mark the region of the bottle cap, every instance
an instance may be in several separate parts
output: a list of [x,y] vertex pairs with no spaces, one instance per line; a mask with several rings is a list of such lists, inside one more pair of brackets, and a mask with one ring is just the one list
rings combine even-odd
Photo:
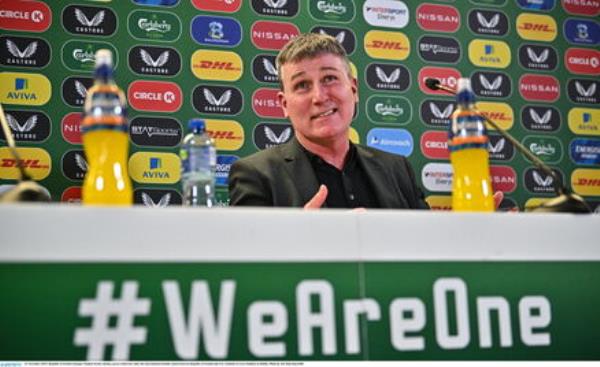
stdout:
[[102,65],[107,65],[111,68],[113,64],[112,59],[112,54],[110,50],[106,49],[98,49],[95,55],[95,63],[96,67],[98,67]]
[[196,118],[192,118],[194,119],[190,119],[188,123],[188,128],[193,131],[197,130],[204,131],[205,129],[205,121],[202,119]]
[[457,87],[457,91],[467,90],[471,90],[471,82],[469,78],[462,78],[462,77],[458,79]]

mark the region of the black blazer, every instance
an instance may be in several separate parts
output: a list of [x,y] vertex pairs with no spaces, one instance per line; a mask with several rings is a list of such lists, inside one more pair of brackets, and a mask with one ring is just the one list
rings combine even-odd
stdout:
[[[230,205],[237,206],[303,207],[318,191],[319,183],[306,154],[296,139],[292,138],[289,142],[257,153],[237,161],[232,165],[229,176],[229,189]],[[407,160],[403,157],[356,144],[358,158],[371,184],[381,208],[412,209],[428,209],[427,205],[423,198],[423,194],[416,184],[413,170]]]

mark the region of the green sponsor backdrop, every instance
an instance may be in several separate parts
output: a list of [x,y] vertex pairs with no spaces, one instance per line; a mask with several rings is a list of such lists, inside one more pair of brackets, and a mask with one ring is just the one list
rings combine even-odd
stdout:
[[[437,360],[584,360],[600,358],[600,291],[600,267],[598,262],[366,262],[334,262],[330,263],[207,263],[153,264],[130,263],[116,264],[0,263],[0,288],[3,294],[0,310],[0,359],[51,359],[68,360],[89,358],[89,348],[75,345],[75,334],[79,331],[103,325],[102,321],[81,315],[85,302],[96,298],[100,282],[111,282],[115,289],[108,294],[104,309],[110,309],[105,325],[107,341],[115,339],[108,331],[129,325],[125,318],[116,315],[135,308],[134,303],[144,298],[148,309],[130,320],[131,327],[146,328],[146,334],[141,340],[126,347],[127,358],[138,360],[167,360],[184,358],[176,349],[169,314],[165,284],[169,282],[177,288],[184,322],[190,324],[196,311],[214,313],[212,317],[220,323],[227,319],[227,303],[231,306],[230,329],[221,336],[228,347],[217,358],[213,352],[207,353],[209,318],[205,318],[197,332],[196,353],[185,358],[196,360],[219,358],[239,360],[266,359]],[[261,302],[275,304],[283,313],[283,326],[265,339],[267,343],[278,343],[282,349],[276,354],[256,355],[257,329],[249,323],[251,306]],[[490,296],[507,305],[509,320],[501,321],[497,311],[490,312],[491,346],[482,348],[480,333],[488,322],[479,322],[482,314],[478,303]],[[458,335],[458,316],[461,312],[465,312],[468,337],[462,346],[452,349],[441,346],[436,330],[447,324],[449,337]],[[348,316],[352,300],[367,299],[374,313],[360,316],[360,325],[356,332],[351,328],[354,318]],[[311,323],[310,314],[326,314],[323,319],[329,330],[315,328],[311,340],[300,341],[299,328]],[[415,350],[398,350],[392,341],[404,327],[408,338],[422,338],[422,347]],[[408,322],[417,317],[413,311],[405,311],[401,316],[392,305],[421,303],[423,309],[422,324],[415,326]],[[137,282],[138,288],[128,306],[123,302],[108,303],[124,297],[123,285],[129,281]],[[541,299],[548,308],[536,307],[525,313],[521,308],[528,298]],[[109,343],[101,348],[101,359],[113,359],[118,348]],[[500,346],[500,325],[511,334],[511,344]],[[544,317],[545,312],[547,319],[527,328],[524,318]],[[206,285],[210,291],[193,294],[192,283]],[[531,337],[523,336],[528,331],[544,340],[532,346]],[[272,316],[263,316],[264,324],[277,324]],[[446,300],[446,307],[435,308],[442,297]],[[449,316],[437,319],[442,310]],[[303,299],[309,306],[301,311]],[[464,296],[454,291],[462,287]],[[449,289],[441,284],[453,284]],[[190,327],[188,336],[195,334]]]
[[[251,26],[258,20],[294,23],[301,32],[308,32],[316,26],[339,27],[355,32],[356,46],[351,56],[358,72],[360,99],[357,116],[353,124],[363,144],[369,130],[382,125],[398,125],[410,132],[416,145],[425,131],[444,128],[427,126],[420,118],[420,106],[427,99],[451,101],[450,97],[428,95],[420,90],[417,75],[424,66],[455,67],[462,75],[471,75],[475,71],[500,71],[509,75],[512,81],[512,92],[507,98],[479,98],[483,100],[507,103],[513,110],[515,121],[509,131],[522,141],[529,135],[542,135],[548,139],[556,137],[562,146],[562,154],[545,157],[548,162],[562,171],[567,182],[576,168],[597,168],[597,162],[590,166],[577,166],[567,151],[570,143],[577,135],[568,128],[568,112],[575,107],[590,109],[597,108],[594,104],[573,102],[568,98],[567,82],[570,77],[593,80],[596,76],[571,74],[566,68],[564,54],[570,47],[598,50],[597,45],[570,44],[563,34],[563,25],[568,18],[579,18],[596,21],[598,17],[567,14],[561,1],[547,1],[552,7],[547,10],[524,9],[514,0],[488,1],[430,1],[431,4],[455,7],[460,15],[460,27],[453,33],[424,30],[417,24],[418,3],[406,1],[409,17],[407,25],[400,29],[368,25],[363,15],[364,1],[298,1],[298,13],[292,17],[278,16],[275,10],[264,16],[253,9],[253,1],[242,1],[240,9],[232,13],[202,11],[193,6],[191,1],[182,0],[172,7],[147,6],[125,1],[69,1],[47,2],[53,14],[49,29],[39,33],[3,29],[2,35],[43,38],[51,45],[51,61],[43,69],[13,65],[0,65],[1,72],[28,72],[45,74],[52,82],[52,99],[43,106],[6,105],[7,110],[44,111],[51,119],[51,137],[42,143],[22,141],[18,145],[44,148],[53,158],[51,173],[40,183],[50,190],[56,202],[67,188],[81,185],[81,180],[68,179],[62,168],[61,157],[68,151],[82,148],[65,141],[61,133],[61,120],[69,113],[82,111],[80,107],[69,106],[63,101],[61,85],[70,76],[89,76],[89,64],[77,63],[73,56],[83,57],[105,43],[117,52],[117,81],[124,90],[135,80],[155,80],[176,82],[183,92],[183,106],[175,113],[146,112],[129,109],[129,118],[140,116],[175,117],[185,126],[188,119],[198,116],[226,120],[232,119],[243,125],[245,140],[240,150],[219,152],[243,157],[258,150],[252,140],[254,126],[261,122],[285,122],[281,119],[259,117],[253,110],[252,95],[257,89],[274,85],[256,81],[252,74],[252,60],[259,54],[276,55],[276,50],[261,50],[253,45]],[[199,80],[191,73],[191,56],[200,48],[234,52],[243,58],[244,74],[236,82]],[[128,64],[128,52],[135,46],[171,47],[177,49],[181,57],[181,70],[175,77],[140,75],[134,73]],[[199,114],[192,105],[192,91],[200,84],[235,86],[243,91],[244,105],[240,114],[235,116]],[[116,15],[117,30],[109,36],[71,34],[63,24],[62,12],[71,5],[110,8]],[[241,22],[242,38],[238,46],[226,47],[200,45],[191,38],[192,19],[199,15],[226,16]],[[400,61],[370,58],[365,51],[365,34],[372,29],[404,33],[410,39],[410,55]],[[410,87],[403,92],[375,91],[366,86],[365,69],[372,63],[393,63],[405,66],[410,72]],[[507,42],[511,51],[510,64],[504,69],[476,67],[470,60],[468,46],[474,39]],[[526,73],[557,76],[560,81],[560,96],[556,102],[526,102],[519,93],[519,78]],[[457,63],[430,62],[419,56],[418,41],[423,35],[451,37],[460,43],[461,57]],[[557,36],[552,42],[524,39],[518,34],[516,18],[523,13],[551,16],[557,23]],[[523,69],[518,60],[518,49],[523,44],[551,45],[557,52],[559,66],[553,71],[538,71]],[[521,111],[526,105],[553,106],[560,110],[561,124],[558,130],[549,133],[528,131],[521,122]],[[508,30],[505,36],[475,34],[468,26],[470,12],[475,9],[503,12],[508,18]],[[522,208],[528,199],[535,196],[548,198],[550,194],[534,194],[525,187],[524,171],[532,165],[517,153],[510,162],[492,161],[492,165],[508,165],[516,170],[516,190],[506,195]],[[396,118],[378,116],[366,111],[380,99],[393,102],[398,97],[397,106],[403,112]],[[409,158],[420,182],[421,171],[428,161],[417,145]],[[131,154],[139,151],[156,152],[178,152],[178,147],[154,147],[131,145]],[[179,184],[134,184],[135,188],[179,189]],[[220,187],[218,197],[221,202],[227,202],[226,187]],[[597,204],[599,192],[596,188],[588,199]],[[591,124],[597,126],[597,114],[593,112]],[[449,195],[446,193],[425,191],[429,195]],[[256,5],[264,7],[269,3],[256,0]],[[11,184],[12,180],[0,179],[0,184]],[[89,15],[87,21],[92,24],[94,19]],[[487,23],[494,23],[488,15]]]

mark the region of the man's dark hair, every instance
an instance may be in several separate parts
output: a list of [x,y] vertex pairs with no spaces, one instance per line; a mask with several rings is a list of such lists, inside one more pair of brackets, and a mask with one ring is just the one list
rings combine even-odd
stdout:
[[351,75],[350,62],[345,50],[339,42],[333,37],[326,34],[310,33],[306,33],[298,36],[289,41],[280,51],[276,58],[277,69],[280,80],[280,87],[283,91],[283,85],[281,81],[281,69],[284,64],[289,63],[294,63],[302,61],[306,59],[311,59],[324,54],[331,54],[339,56],[346,63],[348,74]]

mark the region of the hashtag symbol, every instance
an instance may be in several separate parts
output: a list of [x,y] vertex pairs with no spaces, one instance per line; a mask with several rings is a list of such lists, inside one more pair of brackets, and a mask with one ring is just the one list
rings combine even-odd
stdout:
[[[82,299],[79,304],[78,313],[79,317],[92,317],[91,327],[75,329],[74,343],[77,346],[87,346],[87,360],[103,360],[106,346],[113,345],[112,360],[124,360],[129,359],[129,350],[132,344],[142,344],[146,342],[147,331],[145,327],[134,327],[133,323],[135,316],[148,316],[151,304],[149,299],[137,297],[138,287],[138,281],[125,281],[122,287],[121,298],[113,298],[114,283],[110,281],[102,281],[98,283],[95,299]],[[111,317],[116,317],[116,326],[111,326],[109,322]]]

